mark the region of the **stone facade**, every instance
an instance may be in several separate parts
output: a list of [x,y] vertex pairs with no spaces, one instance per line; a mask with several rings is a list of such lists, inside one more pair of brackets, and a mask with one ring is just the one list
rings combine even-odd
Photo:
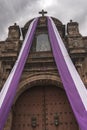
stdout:
[[[62,82],[58,73],[53,56],[51,51],[42,51],[36,52],[34,48],[35,48],[35,44],[37,36],[40,34],[47,33],[47,24],[46,17],[40,17],[40,18],[35,36],[30,53],[27,60],[25,67],[23,71],[15,99],[12,107],[12,111],[14,111],[14,105],[17,99],[22,92],[30,86],[34,86],[35,84],[40,85],[42,84],[49,85],[50,83],[54,85],[58,86],[58,85],[63,88]],[[84,83],[87,87],[87,37],[84,37],[80,34],[79,29],[79,25],[77,22],[73,22],[71,19],[70,22],[66,24],[68,25],[63,25],[58,19],[54,18],[53,19],[54,21],[64,42],[65,46],[66,46],[70,56]],[[0,41],[0,89],[1,89],[5,82],[16,60],[18,55],[27,31],[29,25],[32,20],[29,21],[29,22],[25,24],[25,26],[21,29],[18,25],[14,24],[14,25],[9,27],[9,30],[7,39],[4,41]],[[5,127],[5,130],[11,130],[12,118],[12,112],[10,112],[10,115],[7,121],[7,123]],[[23,39],[23,40],[20,39],[21,35],[20,29],[21,31],[22,29]],[[67,32],[65,31],[66,26],[67,28]]]

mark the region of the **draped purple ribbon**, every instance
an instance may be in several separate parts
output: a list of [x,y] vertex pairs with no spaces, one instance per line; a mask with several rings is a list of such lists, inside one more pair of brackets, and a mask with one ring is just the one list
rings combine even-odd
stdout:
[[11,108],[11,107],[14,97],[15,96],[18,85],[23,69],[27,58],[29,53],[33,38],[34,38],[35,31],[37,26],[38,18],[34,19],[36,20],[33,20],[29,28],[25,39],[23,43],[23,45],[20,52],[17,60],[7,80],[0,93],[0,130],[3,130],[4,125],[7,119],[8,114]]
[[[87,125],[86,127],[87,121],[87,93],[86,89],[77,72],[71,60],[63,43],[61,39],[54,23],[52,19],[51,18],[47,18],[48,20],[48,31],[51,44],[54,57],[57,67],[58,70],[60,74],[61,80],[62,78],[63,85],[70,103],[78,123],[81,130],[87,130]],[[15,95],[22,72],[27,58],[29,53],[32,42],[36,28],[38,20],[38,18],[31,23],[31,24],[25,39],[21,50],[19,54],[18,58],[9,76],[5,84],[0,93],[0,130],[3,130],[3,128],[7,118],[9,112]]]
[[74,66],[71,60],[63,43],[61,38],[55,25],[52,19],[48,17],[48,31],[51,44],[52,48],[53,54],[56,64],[58,70],[63,83],[64,88],[65,90],[70,103],[75,116],[79,125],[80,129],[81,130],[87,130],[87,91]]

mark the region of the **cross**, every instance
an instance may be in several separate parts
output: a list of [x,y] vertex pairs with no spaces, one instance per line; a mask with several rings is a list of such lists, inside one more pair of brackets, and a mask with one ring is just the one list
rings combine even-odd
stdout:
[[44,14],[47,14],[47,11],[44,11],[43,8],[41,12],[38,13],[43,15],[41,16],[44,17]]

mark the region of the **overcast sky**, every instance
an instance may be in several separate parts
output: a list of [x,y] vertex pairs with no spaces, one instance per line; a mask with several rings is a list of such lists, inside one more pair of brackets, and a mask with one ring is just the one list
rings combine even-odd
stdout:
[[64,24],[68,24],[66,23],[70,21],[70,19],[79,23],[80,33],[84,36],[86,35],[87,37],[87,0],[0,0],[0,40],[4,40],[7,37],[8,27],[12,25],[16,22],[20,27],[23,27],[25,23],[31,19],[31,18],[36,17],[41,15],[37,13],[43,9],[47,11],[48,13],[47,15],[55,17],[59,19]]

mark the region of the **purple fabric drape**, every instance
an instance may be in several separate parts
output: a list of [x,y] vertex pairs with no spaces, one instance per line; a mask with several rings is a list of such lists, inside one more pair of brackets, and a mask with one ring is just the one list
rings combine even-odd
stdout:
[[18,85],[23,69],[27,58],[29,53],[32,42],[35,32],[38,20],[38,18],[36,18],[31,24],[28,30],[28,32],[25,38],[22,48],[20,52],[17,60],[7,80],[1,92],[0,93],[0,130],[3,130],[4,125],[7,119],[8,114],[10,110],[14,97],[15,96]]
[[87,130],[87,91],[78,74],[71,60],[63,43],[61,39],[54,23],[52,19],[48,17],[48,28],[49,38],[51,43],[53,54],[57,67],[58,70],[60,74],[61,80],[62,78],[63,85],[65,90],[70,103],[75,116],[79,125],[80,129],[81,130]]
[[[80,128],[80,130],[87,130],[87,125],[86,127],[87,121],[87,100],[86,102],[87,96],[87,92],[85,88],[85,87],[81,81],[80,77],[79,77],[75,68],[72,63],[64,45],[58,33],[54,23],[53,22],[51,18],[48,18],[48,28],[49,36],[51,44],[54,57],[60,76],[63,82],[64,88],[65,90],[70,103]],[[17,60],[6,82],[1,92],[0,93],[0,130],[3,130],[3,128],[7,118],[9,112],[15,95],[16,93],[17,87],[25,64],[27,57],[29,53],[33,38],[36,28],[38,20],[38,18],[32,22],[26,37],[19,55]]]

